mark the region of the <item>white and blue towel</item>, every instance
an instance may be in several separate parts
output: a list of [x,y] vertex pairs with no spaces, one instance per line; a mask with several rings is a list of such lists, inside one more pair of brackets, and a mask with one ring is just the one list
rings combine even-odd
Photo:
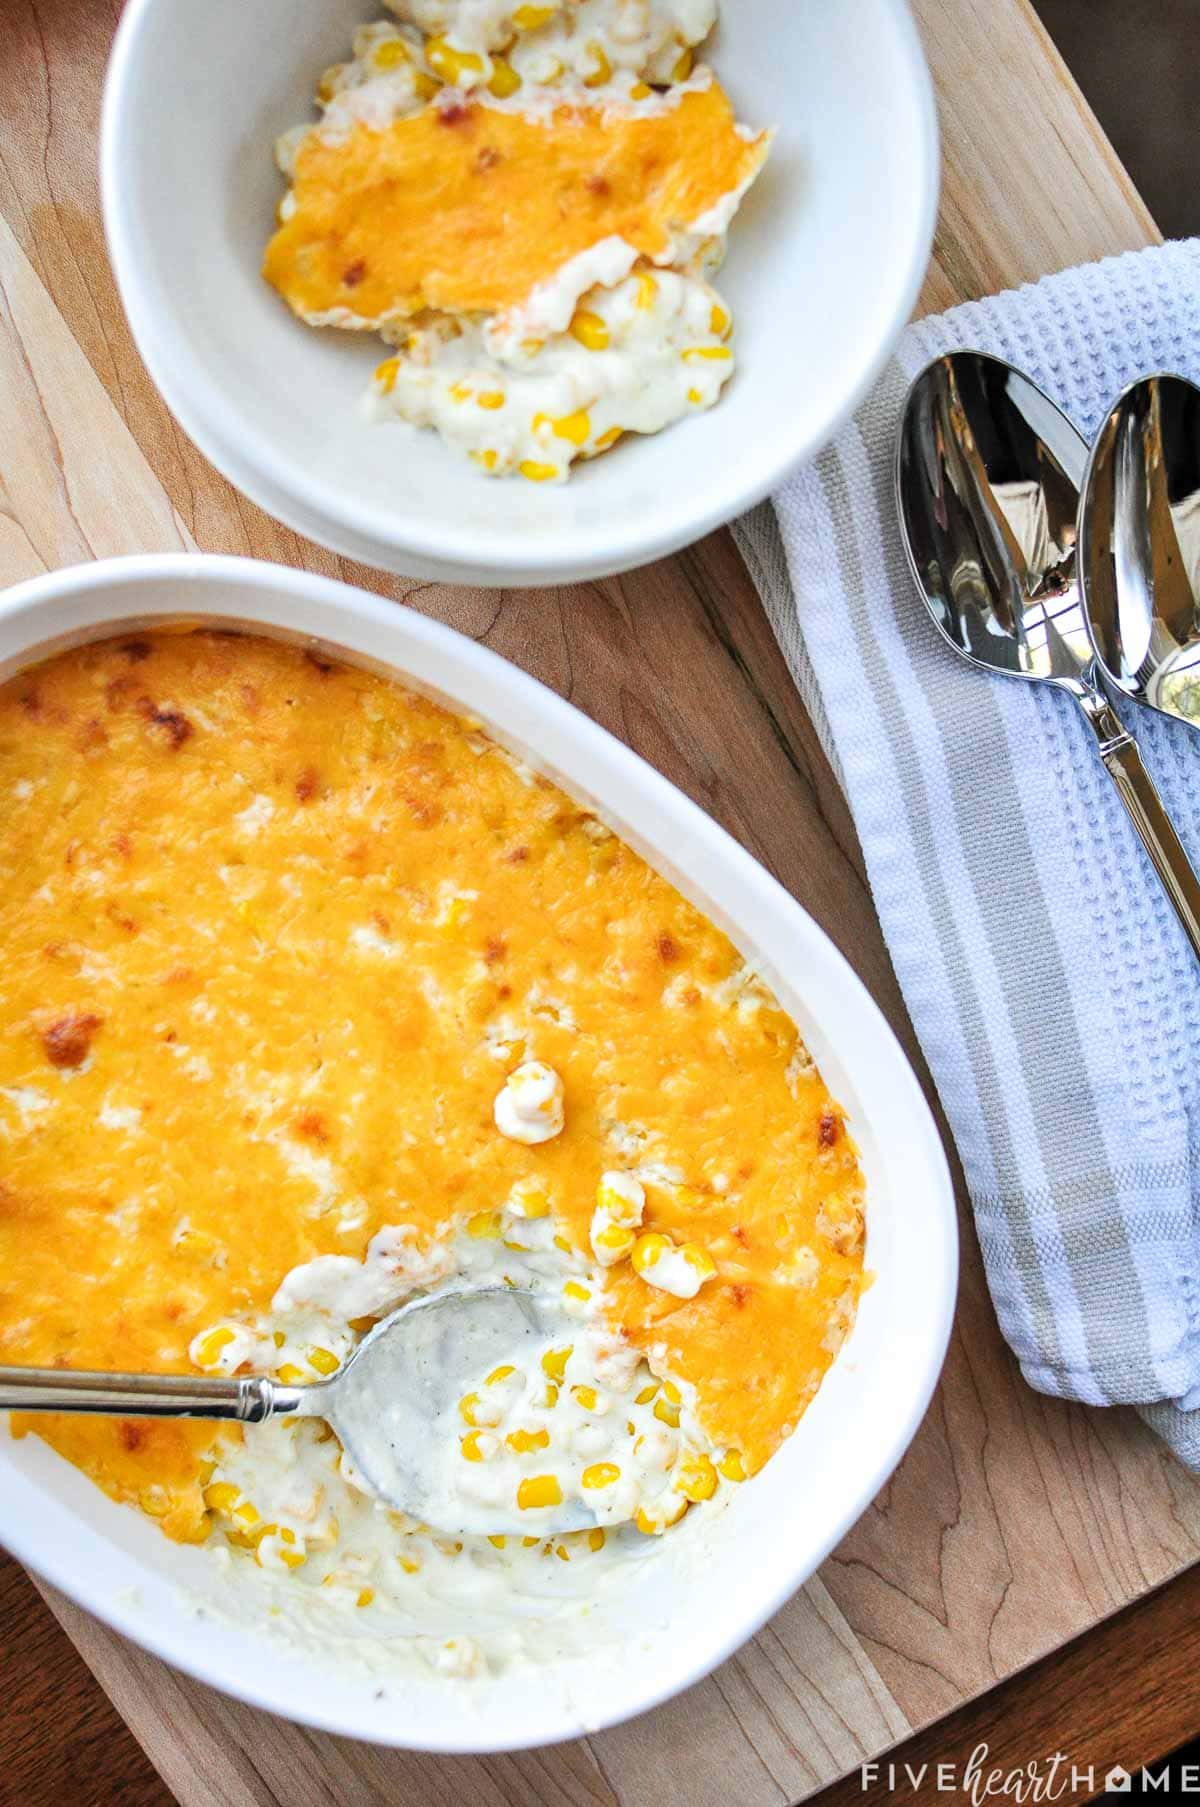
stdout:
[[[1133,1403],[1191,1468],[1200,1464],[1200,972],[1096,753],[1093,737],[1069,698],[971,670],[937,635],[916,593],[899,537],[892,492],[894,435],[907,384],[932,356],[967,345],[1010,359],[1050,392],[1089,437],[1129,379],[1161,369],[1200,379],[1200,240],[1110,259],[922,322],[908,330],[880,382],[831,447],[735,529],[791,668],[849,800],[891,958],[963,1161],[993,1298],[1005,1333],[1030,1384],[1045,1392],[1094,1404]],[[1192,858],[1200,865],[1200,731],[1135,709],[1129,720]]]

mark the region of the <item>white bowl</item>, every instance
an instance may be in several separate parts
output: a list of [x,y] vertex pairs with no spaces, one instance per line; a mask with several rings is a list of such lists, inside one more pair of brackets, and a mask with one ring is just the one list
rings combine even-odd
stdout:
[[580,1735],[644,1710],[700,1678],[747,1638],[809,1576],[884,1484],[920,1423],[942,1365],[955,1297],[958,1243],[950,1180],[937,1132],[911,1069],[880,1012],[844,960],[807,914],[739,845],[643,761],[559,697],[475,642],[402,607],[318,577],[239,559],[158,556],[94,564],[35,580],[0,596],[0,679],[59,648],[168,619],[217,620],[319,645],[390,672],[487,721],[496,735],[594,809],[758,961],[813,1052],[860,1145],[868,1189],[867,1267],[876,1274],[849,1339],[793,1436],[721,1514],[692,1515],[702,1529],[703,1587],[682,1585],[671,1564],[657,1560],[642,1571],[655,1579],[616,1609],[623,1642],[618,1662],[567,1661],[552,1670],[467,1684],[429,1675],[377,1696],[380,1679],[329,1662],[252,1625],[234,1626],[196,1613],[196,1598],[213,1597],[213,1569],[204,1551],[169,1545],[149,1518],[113,1504],[39,1439],[0,1440],[0,1539],[24,1562],[114,1627],[200,1679],[252,1703],[325,1729],[386,1744],[453,1752],[515,1748]]
[[277,133],[309,117],[316,73],[346,54],[353,27],[383,10],[371,0],[202,0],[128,0],[109,70],[102,127],[102,194],[110,253],[132,330],[154,382],[188,434],[230,481],[281,521],[338,552],[392,571],[448,581],[515,584],[575,581],[635,566],[686,544],[762,499],[797,462],[825,444],[879,371],[916,300],[931,244],[937,197],[937,129],[927,70],[904,0],[726,0],[713,59],[744,120],[779,126],[771,161],[733,225],[729,262],[718,282],[737,315],[739,371],[719,407],[658,436],[631,440],[577,472],[566,487],[489,480],[429,432],[364,419],[359,401],[382,350],[376,337],[314,331],[296,322],[258,274],[281,186],[270,151]]

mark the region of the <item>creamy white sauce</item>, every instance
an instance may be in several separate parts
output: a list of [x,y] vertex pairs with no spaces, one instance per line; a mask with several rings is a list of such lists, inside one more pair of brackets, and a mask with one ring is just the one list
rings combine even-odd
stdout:
[[526,1061],[509,1075],[494,1101],[494,1118],[497,1129],[508,1139],[526,1145],[542,1144],[560,1134],[565,1123],[563,1082],[557,1071],[542,1062]]
[[602,1268],[612,1267],[632,1252],[646,1207],[644,1187],[635,1175],[622,1171],[608,1171],[602,1175],[598,1189],[596,1206],[590,1224],[590,1243],[594,1256]]
[[384,0],[397,17],[465,52],[481,57],[504,50],[513,69],[524,79],[547,83],[568,74],[599,88],[618,70],[659,83],[677,79],[682,53],[706,38],[716,20],[716,0],[545,0],[531,5],[518,0]]
[[529,338],[522,329],[529,320],[498,319],[488,327],[443,321],[424,329],[404,330],[402,347],[379,367],[372,386],[371,407],[378,417],[399,416],[419,426],[432,426],[492,475],[519,473],[536,481],[564,481],[574,460],[594,456],[628,432],[651,433],[716,403],[735,366],[728,342],[729,313],[715,292],[701,279],[659,269],[637,271],[612,287],[594,288],[581,297],[574,291],[577,272],[568,267],[563,306],[542,287],[533,304],[545,314],[575,316],[577,328]]
[[[262,1321],[226,1320],[194,1339],[192,1359],[211,1372],[251,1371],[317,1380],[354,1347],[365,1322],[452,1275],[466,1284],[511,1284],[557,1295],[572,1320],[569,1339],[528,1343],[485,1373],[466,1374],[436,1438],[447,1489],[486,1518],[492,1502],[514,1500],[523,1482],[553,1475],[565,1499],[586,1501],[596,1526],[553,1537],[544,1531],[549,1509],[532,1504],[518,1511],[525,1533],[446,1532],[380,1503],[321,1420],[301,1418],[246,1428],[242,1442],[224,1449],[206,1493],[219,1527],[207,1546],[212,1563],[227,1572],[238,1612],[251,1610],[243,1576],[255,1574],[280,1630],[294,1637],[379,1639],[379,1660],[392,1664],[407,1650],[445,1674],[466,1676],[554,1660],[568,1648],[591,1648],[599,1635],[601,1603],[658,1558],[690,1503],[708,1513],[732,1492],[685,1385],[651,1369],[605,1322],[600,1307],[604,1275],[560,1239],[534,1176],[501,1207],[423,1250],[408,1225],[389,1226],[374,1237],[363,1261],[324,1255],[286,1275]],[[462,1443],[474,1431],[480,1460],[470,1460]]]

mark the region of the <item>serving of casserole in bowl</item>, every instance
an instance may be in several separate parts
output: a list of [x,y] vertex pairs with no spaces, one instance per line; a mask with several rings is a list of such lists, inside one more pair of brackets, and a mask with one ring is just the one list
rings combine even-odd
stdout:
[[[172,1662],[250,1701],[345,1734],[451,1752],[538,1744],[615,1722],[688,1685],[755,1630],[866,1507],[914,1434],[941,1366],[955,1291],[956,1237],[949,1181],[932,1118],[902,1053],[856,977],[810,918],[734,841],[626,748],[511,665],[416,613],[319,578],[237,560],[156,556],[66,571],[11,590],[0,604],[0,858],[7,967],[0,984],[0,1364],[272,1376],[294,1386],[319,1381],[399,1302],[463,1278],[550,1294],[569,1329],[533,1359],[466,1375],[447,1433],[446,1471],[463,1513],[454,1525],[425,1524],[377,1501],[319,1420],[245,1428],[113,1419],[19,1418],[0,1447],[0,1540],[56,1585]],[[589,1528],[557,1534],[551,1520],[565,1499],[587,1507]]]
[[138,348],[165,401],[200,448],[233,483],[277,517],[333,549],[396,572],[476,583],[558,583],[625,569],[677,548],[756,502],[831,436],[877,373],[913,307],[929,254],[937,192],[937,141],[930,82],[903,0],[772,5],[769,0],[337,0],[299,9],[289,0],[216,0],[183,10],[169,0],[129,0],[116,41],[106,89],[101,146],[102,198],[112,264]]

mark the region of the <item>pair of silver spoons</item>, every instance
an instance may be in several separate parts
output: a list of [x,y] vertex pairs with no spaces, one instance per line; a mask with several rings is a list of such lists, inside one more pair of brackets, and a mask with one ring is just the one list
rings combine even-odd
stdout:
[[1056,686],[1074,698],[1095,733],[1098,749],[1196,955],[1200,959],[1200,883],[1113,698],[1121,695],[1200,727],[1200,389],[1175,375],[1155,375],[1134,383],[1117,399],[1091,448],[1063,411],[1021,371],[987,354],[965,351],[939,357],[918,376],[909,392],[898,435],[896,481],[900,521],[913,574],[935,624],[958,653],[990,672]]

